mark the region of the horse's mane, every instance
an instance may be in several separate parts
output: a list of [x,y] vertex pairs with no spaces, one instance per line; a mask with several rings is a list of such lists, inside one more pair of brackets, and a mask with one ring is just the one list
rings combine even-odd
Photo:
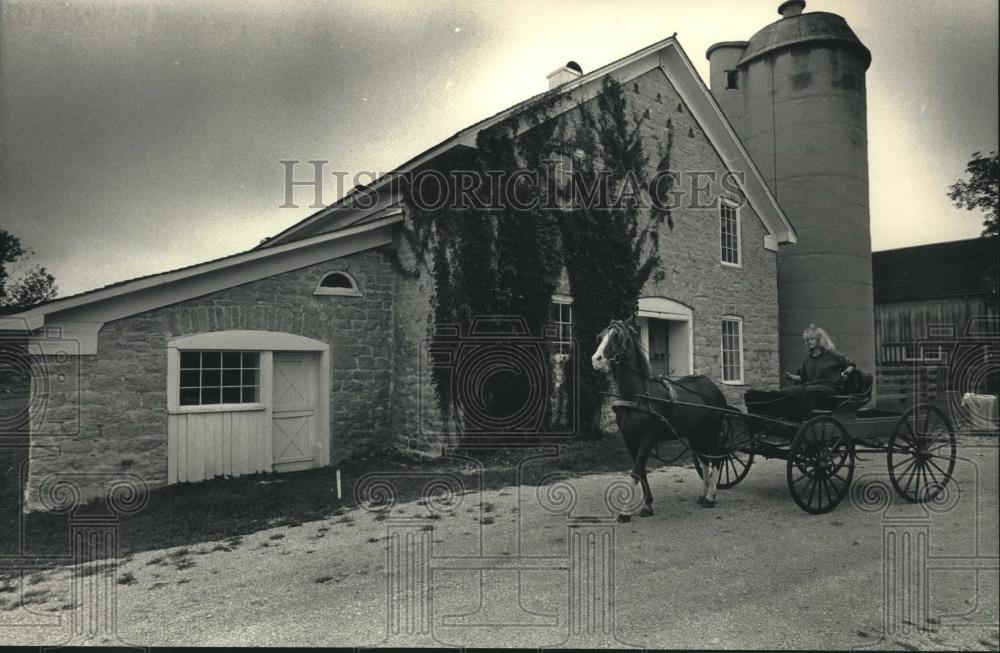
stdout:
[[650,364],[646,353],[639,336],[638,330],[621,322],[616,322],[612,326],[620,336],[622,338],[624,351],[629,358],[634,361],[634,369],[645,379],[650,378]]

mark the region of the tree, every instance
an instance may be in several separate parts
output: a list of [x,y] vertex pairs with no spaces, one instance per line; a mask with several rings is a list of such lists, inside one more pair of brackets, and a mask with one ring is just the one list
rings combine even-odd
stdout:
[[52,299],[58,294],[54,276],[38,264],[29,262],[33,254],[30,248],[23,246],[19,238],[0,228],[0,312],[10,312],[14,310],[22,310],[40,302]]
[[966,172],[969,176],[968,181],[960,179],[950,186],[949,197],[954,203],[956,207],[970,210],[979,209],[986,213],[982,237],[1000,237],[1000,196],[998,196],[998,178],[1000,178],[1000,165],[996,151],[991,152],[987,157],[976,151],[967,165]]

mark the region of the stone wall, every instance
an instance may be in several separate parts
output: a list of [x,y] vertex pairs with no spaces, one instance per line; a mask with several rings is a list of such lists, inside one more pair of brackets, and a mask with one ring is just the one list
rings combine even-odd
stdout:
[[[151,486],[165,485],[167,466],[167,403],[166,384],[167,342],[181,336],[233,329],[281,331],[313,338],[331,344],[330,397],[331,463],[392,442],[391,411],[394,271],[384,253],[374,250],[299,269],[105,324],[98,337],[98,355],[38,360],[35,374],[52,380],[45,405],[37,407],[32,416],[33,449],[29,487],[29,506],[39,507],[36,494],[40,482],[51,472],[83,474],[91,477],[134,473]],[[321,277],[332,271],[346,271],[357,281],[362,297],[312,294]],[[79,481],[87,495],[96,491],[86,477]],[[58,452],[45,448],[57,445]]]
[[418,264],[412,252],[398,232],[395,245],[401,267],[406,273],[397,274],[394,308],[394,371],[392,428],[398,442],[404,449],[438,455],[442,447],[454,443],[455,438],[450,437],[440,412],[427,362],[427,348],[433,322],[432,315],[433,281],[427,270]]
[[[30,484],[34,490],[48,471],[137,475],[153,486],[166,483],[166,343],[175,337],[231,329],[257,329],[292,333],[331,343],[331,462],[390,443],[433,454],[455,439],[444,433],[427,368],[420,363],[430,331],[432,283],[425,269],[417,278],[400,273],[381,251],[370,251],[264,279],[106,324],[99,335],[98,355],[45,360],[42,376],[75,380],[51,385],[47,404],[34,412],[35,451]],[[778,315],[775,253],[762,247],[766,230],[744,198],[719,186],[726,167],[661,70],[654,70],[624,85],[630,112],[642,120],[641,135],[650,158],[648,174],[652,178],[663,154],[670,150],[670,169],[679,173],[680,205],[672,209],[673,228],[661,227],[662,279],[651,279],[641,294],[668,298],[690,306],[693,312],[694,371],[720,380],[721,316],[734,315],[743,318],[745,383],[759,388],[777,385]],[[736,269],[720,263],[719,211],[717,200],[722,195],[740,202],[742,265]],[[325,272],[347,270],[359,282],[362,297],[315,296],[312,290]],[[689,190],[693,172],[714,174],[701,201]],[[724,385],[730,404],[741,405],[744,386]],[[415,267],[401,238],[394,244],[405,268]],[[569,124],[579,124],[579,110],[574,111]],[[43,450],[46,445],[58,445],[58,452]],[[591,352],[581,352],[583,365]]]
[[[747,387],[776,387],[778,383],[778,310],[776,253],[764,248],[765,227],[742,195],[734,194],[720,183],[727,168],[662,71],[654,69],[626,85],[625,90],[632,113],[643,118],[642,134],[645,150],[651,155],[650,175],[666,143],[669,119],[673,137],[670,152],[670,169],[679,173],[679,190],[684,193],[679,207],[672,210],[673,230],[662,226],[660,239],[664,278],[658,282],[652,278],[643,291],[643,296],[660,296],[675,300],[693,308],[694,372],[721,381],[721,320],[723,315],[741,317],[743,322],[744,368],[744,386],[720,384],[731,405],[743,406],[742,395]],[[721,264],[719,197],[737,200],[740,215],[742,267],[733,267]],[[709,189],[698,199],[691,187],[697,182]],[[699,182],[692,177],[693,172],[713,174]]]
[[[667,297],[693,308],[694,372],[721,380],[721,316],[742,317],[744,345],[744,385],[720,384],[730,403],[741,407],[745,387],[776,387],[778,380],[778,314],[775,252],[764,249],[765,228],[743,197],[720,186],[727,168],[662,71],[656,69],[624,85],[630,113],[643,121],[641,133],[649,159],[648,176],[652,177],[667,148],[668,132],[672,132],[670,151],[670,169],[680,173],[679,186],[684,192],[680,206],[672,210],[674,228],[661,227],[660,251],[663,261],[663,279],[648,282],[641,295]],[[423,344],[429,336],[432,282],[425,270],[419,279],[397,278],[395,352],[396,379],[393,394],[393,428],[402,443],[411,448],[433,452],[449,439],[428,434],[428,427],[439,418],[429,376],[418,366]],[[742,265],[736,268],[721,264],[719,198],[724,196],[740,205]],[[706,193],[697,202],[688,188],[693,173],[709,173]],[[571,131],[580,125],[580,108],[563,117]],[[397,243],[407,266],[412,266],[404,242]],[[557,292],[572,294],[564,275]],[[601,427],[614,427],[609,409]],[[581,353],[580,365],[589,364],[587,351]]]

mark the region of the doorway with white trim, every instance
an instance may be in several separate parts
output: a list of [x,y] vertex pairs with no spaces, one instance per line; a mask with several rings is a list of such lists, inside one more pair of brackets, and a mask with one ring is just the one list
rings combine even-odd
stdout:
[[690,308],[674,300],[662,297],[644,297],[639,299],[639,307],[636,323],[640,330],[640,337],[650,359],[650,371],[653,376],[682,376],[691,374],[693,369],[693,314]]
[[310,468],[317,464],[317,447],[321,444],[316,438],[317,422],[319,367],[318,355],[314,352],[275,352],[273,356],[273,385],[272,426],[273,468],[275,472],[297,471]]

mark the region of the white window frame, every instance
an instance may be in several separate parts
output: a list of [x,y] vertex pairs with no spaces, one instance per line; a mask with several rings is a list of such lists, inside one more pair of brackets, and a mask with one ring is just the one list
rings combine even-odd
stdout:
[[[720,323],[720,377],[723,384],[730,385],[744,385],[744,357],[743,318],[739,316],[729,315],[722,315]],[[725,329],[724,324],[727,322],[732,322],[737,324],[737,338],[739,350],[738,360],[738,364],[739,375],[737,379],[726,379],[725,352]]]
[[[728,267],[739,268],[743,267],[741,223],[741,212],[737,203],[727,199],[720,199],[719,214],[719,230],[720,260],[722,265]],[[725,249],[723,226],[724,217],[723,213],[726,208],[732,209],[736,230],[736,262],[725,261]]]
[[[345,296],[358,297],[362,296],[356,279],[346,271],[341,271],[335,270],[323,274],[318,281],[313,293],[315,295],[340,296]],[[345,277],[350,283],[352,288],[345,288],[325,287],[322,285],[325,280],[332,275],[339,275]]]
[[[330,346],[317,340],[289,333],[249,330],[216,331],[177,338],[167,343],[167,402],[168,414],[258,411],[269,410],[271,403],[273,360],[273,351],[300,351],[317,352],[320,357],[320,400],[317,414],[321,424],[328,424],[329,395],[330,363]],[[179,405],[180,374],[180,352],[191,350],[260,352],[259,387],[258,402],[253,403],[205,405]]]
[[[223,359],[225,354],[239,353],[241,360],[241,365],[239,369],[241,378],[240,389],[245,387],[242,381],[242,355],[247,354],[257,355],[257,368],[246,368],[256,370],[256,384],[254,384],[256,400],[248,402],[229,402],[223,401],[223,391],[227,387],[222,385],[222,378],[220,378],[220,401],[216,403],[181,404],[180,400],[181,388],[180,380],[185,370],[179,361],[178,365],[179,369],[178,380],[178,408],[191,412],[230,412],[244,410],[256,410],[264,408],[261,398],[261,385],[262,375],[260,367],[262,358],[261,352],[252,350],[228,350],[188,349],[177,351],[180,358],[187,352],[206,353],[219,353]],[[224,375],[226,368],[220,363],[220,377]],[[201,371],[205,369],[200,362],[197,370]],[[204,389],[199,380],[199,390]]]
[[556,338],[553,344],[557,353],[561,353],[568,354],[572,353],[573,346],[572,334],[570,340],[565,340],[561,338],[562,332],[560,325],[569,324],[571,335],[573,331],[574,324],[572,312],[573,297],[568,295],[557,294],[552,296],[551,303],[557,305],[568,306],[570,311],[570,319],[568,323],[557,320],[553,322],[556,329]]

